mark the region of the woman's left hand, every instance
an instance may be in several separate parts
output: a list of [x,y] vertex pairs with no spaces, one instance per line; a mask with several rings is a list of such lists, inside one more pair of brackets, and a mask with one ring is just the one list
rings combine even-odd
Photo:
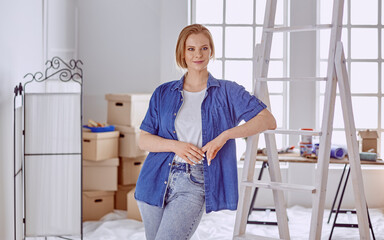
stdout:
[[207,162],[208,160],[208,167],[210,164],[212,159],[213,160],[215,158],[218,152],[228,140],[225,136],[224,132],[221,134],[201,148],[202,152],[206,152]]

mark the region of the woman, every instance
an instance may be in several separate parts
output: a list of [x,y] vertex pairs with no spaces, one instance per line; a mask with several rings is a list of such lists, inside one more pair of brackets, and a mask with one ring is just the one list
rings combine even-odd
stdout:
[[[158,87],[152,95],[147,113],[142,123],[139,144],[140,148],[150,152],[145,161],[138,179],[135,194],[145,227],[146,236],[148,240],[190,239],[200,222],[205,207],[207,213],[224,209],[236,210],[238,198],[237,170],[235,138],[246,137],[270,129],[276,129],[275,119],[267,109],[265,104],[250,94],[241,86],[234,82],[216,79],[208,72],[207,67],[210,59],[214,58],[214,45],[209,30],[200,24],[194,24],[184,28],[179,36],[176,48],[176,61],[180,67],[187,70],[184,76],[180,80],[165,83]],[[245,124],[238,126],[241,120],[246,120]]]

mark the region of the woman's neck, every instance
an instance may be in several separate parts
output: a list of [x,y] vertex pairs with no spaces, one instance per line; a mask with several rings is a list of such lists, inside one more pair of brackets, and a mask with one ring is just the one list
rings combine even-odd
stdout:
[[192,71],[188,71],[185,75],[183,89],[190,92],[197,92],[201,91],[207,87],[207,83],[209,75],[208,71],[196,72]]

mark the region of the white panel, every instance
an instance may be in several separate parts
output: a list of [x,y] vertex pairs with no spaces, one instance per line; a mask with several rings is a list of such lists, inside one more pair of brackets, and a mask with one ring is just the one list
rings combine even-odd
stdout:
[[80,94],[25,94],[25,154],[56,153],[80,153],[81,149],[81,136],[80,113]]
[[64,235],[80,235],[81,231],[81,155],[57,155],[55,156],[27,156],[25,160],[25,180],[26,184],[25,188],[26,194],[25,208],[26,212],[26,236],[46,236],[53,235],[57,236]]

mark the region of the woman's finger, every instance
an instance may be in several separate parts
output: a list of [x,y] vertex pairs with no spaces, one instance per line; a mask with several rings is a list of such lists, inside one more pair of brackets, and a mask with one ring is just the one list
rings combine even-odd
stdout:
[[187,153],[186,155],[189,160],[195,163],[199,163],[201,160],[196,157],[190,153]]
[[[200,149],[197,147],[193,145],[192,144],[191,149],[199,155],[202,157],[200,158],[204,158],[204,152]],[[195,156],[199,158],[199,156],[196,156],[195,154]]]

